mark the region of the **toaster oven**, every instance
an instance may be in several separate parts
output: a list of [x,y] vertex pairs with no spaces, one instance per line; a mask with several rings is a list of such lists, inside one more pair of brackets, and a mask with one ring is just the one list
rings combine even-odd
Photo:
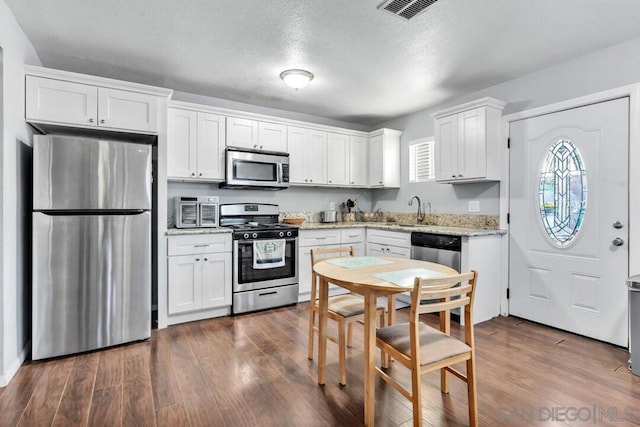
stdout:
[[175,198],[175,206],[176,228],[216,227],[219,225],[218,214],[219,198],[215,196],[204,196],[192,197],[180,196]]

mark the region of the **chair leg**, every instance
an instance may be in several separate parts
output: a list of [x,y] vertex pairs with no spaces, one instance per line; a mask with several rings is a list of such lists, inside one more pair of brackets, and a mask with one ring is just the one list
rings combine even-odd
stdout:
[[316,310],[311,305],[310,310],[309,318],[308,349],[308,359],[313,361],[314,345],[314,340],[315,316]]
[[348,326],[344,320],[340,320],[338,326],[338,334],[339,360],[340,384],[344,386],[346,383],[346,368],[345,364],[346,358],[346,336]]
[[348,326],[347,339],[347,347],[351,348],[352,346],[353,327],[353,322],[349,322]]
[[472,352],[471,358],[466,362],[467,374],[468,399],[469,415],[469,425],[472,427],[478,427],[478,418],[477,395],[476,375],[475,368],[475,356]]
[[[383,350],[381,348],[381,366],[386,369],[389,367],[390,359],[389,355]],[[381,328],[386,326],[385,323],[385,313],[384,311],[380,314],[379,323],[380,321],[380,326]]]
[[443,368],[440,370],[441,378],[441,392],[445,394],[449,394],[449,381],[447,369]]
[[413,423],[414,427],[422,427],[422,408],[420,372],[419,366],[418,368],[413,368],[411,372],[412,376],[412,393],[413,419]]

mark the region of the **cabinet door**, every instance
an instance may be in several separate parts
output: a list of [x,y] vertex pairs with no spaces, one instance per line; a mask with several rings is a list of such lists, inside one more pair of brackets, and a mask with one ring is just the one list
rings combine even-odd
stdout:
[[290,183],[303,183],[307,182],[305,166],[307,133],[305,128],[288,127],[288,149],[290,156]]
[[231,253],[213,253],[202,255],[201,261],[202,275],[202,308],[210,308],[230,306],[232,302],[232,282]]
[[198,131],[197,146],[198,178],[220,180],[224,178],[224,151],[225,145],[224,141],[225,131],[225,117],[208,113],[198,112],[197,115]]
[[349,136],[347,135],[335,133],[328,133],[327,148],[327,180],[328,184],[341,185],[349,185],[350,151]]
[[97,105],[98,87],[31,76],[26,76],[26,120],[47,121],[81,125],[97,126]]
[[98,125],[102,127],[107,127],[131,130],[145,132],[157,132],[157,96],[107,88],[98,88]]
[[349,184],[355,186],[367,186],[367,138],[356,136],[350,136],[349,168]]
[[168,143],[167,164],[167,174],[169,178],[191,178],[196,176],[197,164],[197,113],[193,111],[171,108],[169,108],[167,115]]
[[234,117],[227,117],[226,126],[226,145],[234,147],[254,148],[258,148],[258,122],[254,120],[245,119]]
[[435,166],[435,176],[437,181],[457,179],[458,171],[458,115],[452,115],[435,120],[435,155],[436,159]]
[[309,183],[318,184],[327,184],[327,132],[323,131],[308,130],[308,147],[306,151],[306,157],[305,162]]
[[299,247],[298,254],[299,287],[299,293],[304,294],[310,292],[311,288],[311,271],[312,273],[311,264],[311,250],[314,247]]
[[202,304],[202,293],[201,284],[202,280],[201,255],[190,255],[188,256],[182,256],[168,257],[168,308],[169,314],[173,314],[191,311],[201,308]]
[[368,150],[369,152],[369,186],[375,187],[379,187],[383,185],[384,170],[383,167],[383,135],[379,135],[371,138],[370,137]]
[[485,131],[486,127],[486,107],[480,107],[475,109],[463,112],[458,114],[458,147],[457,164],[458,170],[457,179],[466,179],[486,177],[486,135]]
[[260,149],[272,151],[287,152],[287,127],[284,125],[265,122],[259,122],[258,127],[258,148]]
[[387,256],[386,249],[386,247],[382,245],[374,243],[367,243],[366,248],[367,257],[368,256],[373,256],[382,257]]

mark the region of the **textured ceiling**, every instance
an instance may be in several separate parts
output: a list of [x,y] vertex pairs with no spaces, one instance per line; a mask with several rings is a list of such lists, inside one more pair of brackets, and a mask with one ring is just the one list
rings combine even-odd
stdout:
[[[383,0],[177,0],[5,0],[35,47],[44,65],[49,67],[172,88],[176,90],[369,125],[438,104],[452,97],[487,87],[545,67],[640,35],[640,0],[441,0],[409,22],[376,9]],[[310,86],[297,92],[285,86],[278,74],[286,68],[306,68],[317,76]]]

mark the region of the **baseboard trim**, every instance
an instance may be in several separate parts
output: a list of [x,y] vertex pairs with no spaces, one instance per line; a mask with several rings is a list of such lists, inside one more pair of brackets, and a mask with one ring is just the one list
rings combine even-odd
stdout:
[[8,385],[11,380],[15,375],[26,359],[30,352],[31,348],[31,341],[29,341],[25,347],[16,359],[12,362],[7,371],[0,376],[0,387],[4,387]]

